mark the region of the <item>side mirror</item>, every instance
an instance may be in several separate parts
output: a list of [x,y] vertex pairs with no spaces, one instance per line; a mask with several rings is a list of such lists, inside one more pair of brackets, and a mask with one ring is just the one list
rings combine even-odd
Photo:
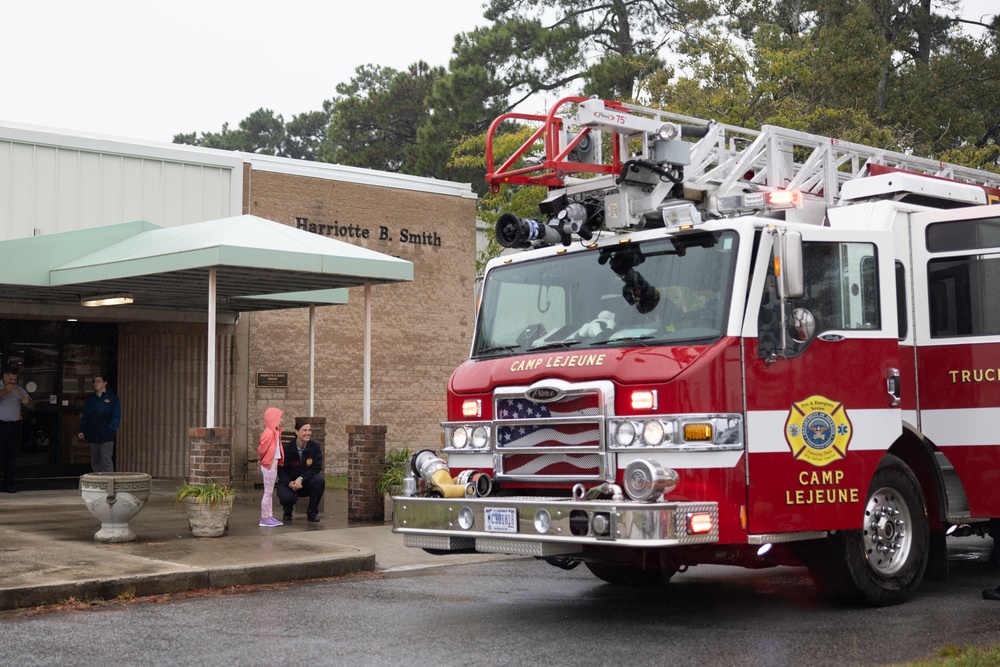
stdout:
[[792,312],[791,322],[792,328],[792,339],[799,343],[805,343],[811,340],[815,334],[816,326],[814,317],[808,309],[802,308],[795,308]]
[[800,298],[804,295],[804,281],[803,250],[801,232],[785,231],[778,236],[778,265],[775,272],[780,276],[781,299],[785,300]]

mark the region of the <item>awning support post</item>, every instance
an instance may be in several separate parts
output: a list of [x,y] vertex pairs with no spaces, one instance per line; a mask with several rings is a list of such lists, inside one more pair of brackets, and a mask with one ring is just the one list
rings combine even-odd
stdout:
[[308,416],[315,416],[315,315],[316,308],[314,304],[310,304],[309,309],[309,391]]
[[207,352],[206,397],[206,428],[214,428],[216,379],[216,308],[217,272],[216,268],[210,268],[209,273],[208,299]]
[[365,313],[364,336],[364,368],[363,391],[363,425],[371,425],[371,412],[370,408],[371,396],[371,322],[372,318],[371,297],[371,284],[366,282],[364,286],[364,305]]

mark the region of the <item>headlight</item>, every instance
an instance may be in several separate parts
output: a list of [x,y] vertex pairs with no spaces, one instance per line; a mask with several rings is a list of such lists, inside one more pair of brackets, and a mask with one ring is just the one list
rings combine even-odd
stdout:
[[615,435],[616,442],[621,446],[627,446],[632,444],[635,439],[636,431],[635,427],[632,422],[624,421],[618,423]]
[[665,437],[665,430],[662,423],[654,420],[646,422],[643,428],[642,438],[645,443],[650,446],[657,446],[663,442]]
[[490,430],[485,426],[480,425],[475,428],[472,433],[472,447],[476,449],[482,449],[488,447],[490,440]]
[[743,417],[735,414],[694,414],[672,415],[657,415],[613,418],[609,420],[609,447],[616,449],[640,449],[653,448],[665,450],[707,451],[737,450],[743,448]]
[[465,427],[457,427],[452,431],[451,438],[451,446],[457,449],[461,449],[465,448],[468,442],[468,433]]

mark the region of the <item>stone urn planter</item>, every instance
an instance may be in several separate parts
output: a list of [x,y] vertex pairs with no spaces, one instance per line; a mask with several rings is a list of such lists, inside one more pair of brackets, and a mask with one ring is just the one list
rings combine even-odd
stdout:
[[213,482],[193,485],[185,482],[175,493],[174,498],[178,505],[184,508],[189,520],[189,526],[194,537],[219,537],[224,535],[232,509],[237,490],[229,486]]
[[136,536],[129,526],[130,520],[134,518],[144,506],[150,495],[152,484],[150,475],[146,473],[126,472],[100,472],[84,474],[80,479],[80,490],[86,508],[102,523],[101,528],[94,536],[95,541],[106,543],[118,543],[134,541]]

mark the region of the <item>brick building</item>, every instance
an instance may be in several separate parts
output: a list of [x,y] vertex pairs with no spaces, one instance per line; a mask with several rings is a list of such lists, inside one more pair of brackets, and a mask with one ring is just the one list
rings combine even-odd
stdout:
[[[452,369],[467,356],[473,326],[475,266],[475,197],[469,185],[303,161],[164,144],[155,144],[6,124],[0,126],[0,241],[141,221],[171,227],[248,214],[413,262],[414,281],[371,287],[371,423],[387,426],[386,447],[436,448],[445,411],[445,385]],[[183,478],[189,474],[187,429],[203,426],[206,402],[204,380],[207,357],[206,314],[198,309],[100,308],[15,302],[16,279],[0,281],[0,355],[21,368],[21,382],[34,384],[33,405],[25,414],[17,474],[24,482],[77,475],[88,470],[89,450],[74,439],[93,373],[106,373],[125,410],[116,450],[116,469],[146,471],[156,477]],[[220,312],[216,332],[216,425],[232,430],[232,475],[239,481],[256,475],[256,445],[265,408],[273,405],[284,410],[283,426],[290,430],[296,415],[325,418],[327,472],[338,475],[347,471],[347,427],[363,421],[364,287],[350,288],[347,303],[314,307],[314,369],[313,415],[309,415],[310,308],[304,307],[268,312]]]

